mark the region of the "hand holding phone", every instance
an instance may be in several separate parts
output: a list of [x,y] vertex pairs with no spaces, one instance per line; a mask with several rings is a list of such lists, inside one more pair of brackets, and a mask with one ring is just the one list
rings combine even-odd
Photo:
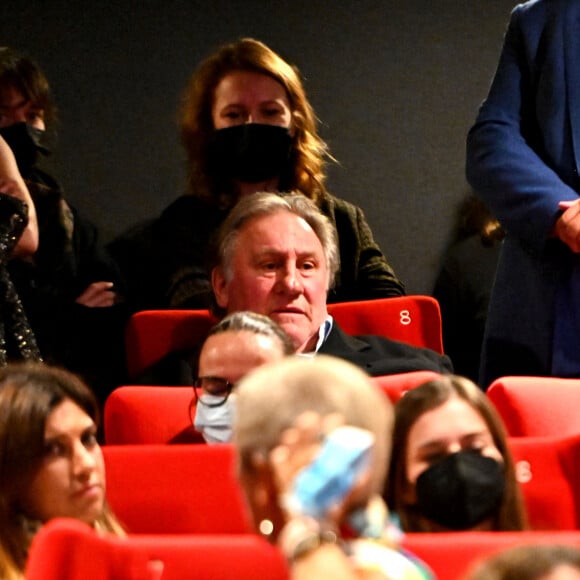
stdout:
[[324,437],[318,453],[311,462],[298,472],[292,484],[283,497],[283,504],[288,511],[311,516],[315,518],[324,518],[331,507],[343,501],[363,474],[367,472],[371,460],[374,438],[372,432],[355,427],[343,425],[335,429]]

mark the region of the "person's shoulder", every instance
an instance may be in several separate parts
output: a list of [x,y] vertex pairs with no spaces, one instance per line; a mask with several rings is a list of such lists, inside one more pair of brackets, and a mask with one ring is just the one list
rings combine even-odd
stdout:
[[364,363],[368,372],[373,376],[420,370],[433,370],[437,372],[447,373],[453,370],[452,363],[448,357],[428,348],[413,345],[377,335],[348,335],[335,321],[332,330],[320,351],[349,359],[360,364]]
[[127,229],[119,234],[109,243],[109,247],[112,248],[122,247],[126,244],[136,244],[143,241],[149,237],[154,220],[150,218],[132,225]]
[[366,539],[361,539],[350,542],[350,546],[353,560],[356,568],[361,571],[374,571],[383,573],[388,578],[395,578],[399,580],[427,580],[433,578],[433,576],[424,564],[415,558],[411,558],[407,554],[386,546],[377,541]]
[[[513,12],[521,14],[528,13],[538,13],[552,7],[556,6],[565,7],[571,0],[526,0],[514,6]],[[576,2],[576,0],[572,0],[571,3]]]
[[569,9],[573,9],[578,7],[578,0],[530,0],[516,5],[513,9],[511,15],[511,20],[519,23],[523,26],[529,25],[542,24],[555,17],[564,16]]
[[47,190],[53,190],[62,194],[63,188],[59,182],[52,174],[41,168],[34,166],[22,174],[27,184],[33,184]]
[[[391,372],[407,372],[415,370],[434,370],[438,372],[453,372],[452,364],[449,358],[429,348],[394,340],[383,336],[375,335],[361,335],[352,337],[367,344],[369,349],[381,355],[382,361]],[[381,374],[379,361],[377,361],[377,365],[376,373]]]
[[328,208],[336,212],[348,213],[349,214],[354,214],[360,210],[360,208],[354,204],[327,192],[321,200],[320,205],[321,209]]
[[161,218],[168,215],[177,214],[185,210],[188,210],[192,208],[200,207],[201,200],[193,195],[183,194],[176,198],[167,206],[162,211],[160,215]]
[[322,213],[324,214],[334,223],[340,234],[344,234],[345,231],[352,230],[357,231],[360,227],[361,221],[364,222],[364,214],[361,208],[350,202],[327,193],[319,202],[319,207]]
[[157,224],[164,225],[185,222],[191,223],[192,220],[196,222],[204,222],[206,220],[222,214],[218,206],[202,198],[189,194],[185,194],[178,197],[165,208],[157,220],[155,220]]
[[426,353],[438,355],[438,353],[428,348],[423,347],[400,341],[394,340],[385,336],[372,334],[373,335],[356,335],[355,338],[377,348],[380,348],[393,354],[410,355],[417,355]]

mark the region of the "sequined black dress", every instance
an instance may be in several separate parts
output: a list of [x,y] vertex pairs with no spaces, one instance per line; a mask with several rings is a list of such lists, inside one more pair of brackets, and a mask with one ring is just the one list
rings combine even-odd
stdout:
[[0,294],[1,298],[0,307],[0,366],[4,366],[8,362],[16,360],[42,360],[37,344],[20,300],[8,273],[7,267],[8,261],[14,249],[28,222],[28,212],[26,204],[14,197],[0,193]]

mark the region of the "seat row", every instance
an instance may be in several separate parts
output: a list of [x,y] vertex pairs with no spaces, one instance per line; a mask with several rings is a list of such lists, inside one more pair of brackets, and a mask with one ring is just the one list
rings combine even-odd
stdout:
[[[37,535],[30,550],[26,575],[26,580],[59,580],[63,578],[70,580],[107,580],[111,578],[123,578],[127,580],[182,580],[187,577],[202,580],[253,580],[258,577],[274,580],[287,580],[289,576],[287,567],[278,550],[256,535],[216,535],[152,536],[134,535],[124,539],[98,537],[87,525],[75,520],[55,519],[48,523]],[[480,559],[517,544],[562,544],[580,546],[580,532],[457,532],[459,533],[409,534],[403,539],[403,547],[425,561],[439,580],[458,580]]]
[[[111,393],[106,402],[104,412],[105,444],[165,443],[203,443],[201,435],[192,428],[195,411],[195,401],[191,387],[159,386],[142,386],[134,385],[120,387]],[[493,382],[487,393],[503,420],[509,435],[513,437],[530,436],[564,436],[580,434],[580,419],[576,410],[580,407],[580,380],[539,377],[504,377]],[[409,373],[371,378],[395,404],[407,390],[438,376],[434,371],[418,371]]]
[[[106,402],[104,412],[105,444],[120,444],[199,443],[204,441],[200,433],[194,430],[193,425],[196,408],[196,401],[191,387],[179,386],[149,386],[130,385],[118,388],[110,394]],[[435,371],[416,371],[414,372],[374,377],[370,379],[377,384],[395,404],[407,390],[439,376]]]
[[[497,380],[490,386],[487,392],[503,419],[511,436],[569,435],[580,433],[580,422],[574,412],[580,402],[580,380],[542,377],[507,377]],[[428,296],[417,295],[364,301],[329,304],[328,309],[345,331],[351,334],[374,334],[443,352],[440,308],[436,300]],[[170,353],[190,350],[202,343],[210,328],[216,321],[208,310],[159,310],[138,312],[132,316],[127,326],[126,339],[127,366],[130,380],[136,380]],[[390,385],[386,389],[393,400],[413,381],[408,380],[399,388]]]
[[[145,445],[103,446],[107,477],[107,494],[109,502],[114,511],[131,532],[150,534],[177,534],[198,533],[245,534],[253,531],[237,478],[234,449],[230,444],[217,445]],[[580,530],[580,435],[569,438],[513,438],[509,440],[528,513],[531,528],[537,530]]]
[[[329,304],[328,311],[337,321],[345,332],[352,335],[379,335],[443,353],[441,314],[438,302],[432,297],[420,295]],[[138,312],[133,315],[128,323],[126,331],[126,351],[128,375],[131,382],[135,380],[170,354],[176,352],[186,352],[200,346],[211,327],[217,321],[208,310],[152,310]]]
[[[279,552],[254,533],[237,478],[234,448],[228,444],[215,446],[199,445],[112,445],[103,447],[108,486],[108,501],[131,535],[126,539],[100,538],[78,521],[54,521],[47,524],[35,538],[29,557],[28,579],[79,578],[175,579],[180,578],[244,579],[255,578],[258,570],[261,577],[287,579],[288,572]],[[426,562],[440,580],[451,580],[459,577],[477,559],[517,543],[567,543],[580,546],[580,437],[566,438],[516,438],[510,440],[533,532],[473,532],[404,535],[403,546]]]

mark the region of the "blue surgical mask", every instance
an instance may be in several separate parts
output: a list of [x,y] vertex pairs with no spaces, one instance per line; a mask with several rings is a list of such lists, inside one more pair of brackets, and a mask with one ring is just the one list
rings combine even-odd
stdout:
[[208,444],[227,443],[232,440],[233,425],[233,418],[235,410],[235,393],[230,394],[226,401],[222,405],[215,407],[207,406],[217,403],[224,398],[205,393],[200,394],[200,401],[196,407],[194,426],[197,431],[201,432],[205,440]]

